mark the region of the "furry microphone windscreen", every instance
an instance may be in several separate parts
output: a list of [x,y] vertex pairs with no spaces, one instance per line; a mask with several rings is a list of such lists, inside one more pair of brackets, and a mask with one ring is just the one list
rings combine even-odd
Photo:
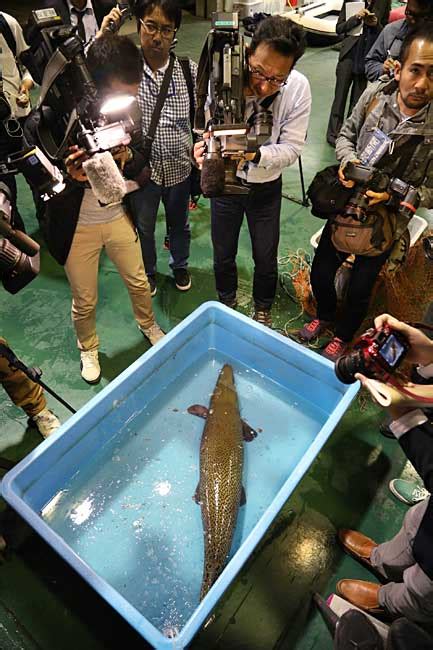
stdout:
[[203,162],[201,174],[201,187],[204,197],[209,198],[221,196],[224,192],[225,178],[225,171],[224,160],[219,157],[217,158],[205,158]]
[[126,183],[110,152],[106,151],[101,153],[97,153],[83,163],[83,168],[85,171],[93,192],[97,199],[103,204],[108,204],[120,202],[127,192]]

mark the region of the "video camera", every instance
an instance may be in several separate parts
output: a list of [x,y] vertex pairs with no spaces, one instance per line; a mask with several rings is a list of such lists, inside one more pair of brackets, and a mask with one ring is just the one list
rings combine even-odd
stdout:
[[[8,165],[14,165],[48,198],[62,191],[64,178],[57,166],[50,163],[63,160],[70,145],[76,144],[83,148],[89,156],[114,151],[119,147],[127,145],[139,133],[138,109],[134,110],[134,97],[124,96],[110,99],[102,105],[94,80],[86,64],[84,44],[77,34],[77,27],[63,25],[54,8],[32,11],[26,35],[31,47],[21,58],[34,78],[42,86],[38,105],[39,121],[37,127],[37,139],[41,148],[32,148],[9,160]],[[112,160],[113,171],[119,175],[113,183],[119,186],[122,178]],[[125,14],[130,4],[120,5]],[[52,181],[48,187],[47,174],[51,175]],[[44,177],[44,185],[39,180],[39,175]]]
[[400,366],[410,348],[409,341],[400,333],[386,327],[381,330],[369,329],[356,341],[350,353],[339,358],[335,365],[335,372],[337,377],[342,383],[349,384],[356,382],[355,373],[361,373],[369,377],[385,382],[393,375]]
[[[248,123],[244,122],[245,104],[244,90],[247,79],[246,52],[246,38],[240,29],[238,13],[218,11],[212,14],[212,28],[207,37],[200,57],[197,80],[197,106],[195,120],[195,132],[202,133],[208,128],[210,136],[206,142],[207,148],[204,158],[201,180],[203,195],[209,197],[233,194],[247,194],[249,189],[236,176],[239,161],[245,153],[255,153],[270,137],[272,130],[272,114],[258,104]],[[206,124],[205,111],[209,94],[210,96],[209,112],[210,116],[210,123]]]
[[38,275],[40,266],[39,251],[39,244],[22,232],[13,229],[11,195],[9,188],[4,183],[0,182],[0,280],[7,291],[14,294],[24,287]]
[[366,193],[367,189],[378,193],[387,191],[391,197],[391,203],[396,206],[399,213],[409,221],[415,214],[420,202],[420,197],[417,188],[398,178],[391,177],[386,173],[376,168],[352,162],[349,162],[344,168],[344,175],[347,180],[353,180],[355,184],[354,192],[347,203],[343,216],[349,216],[358,221],[363,223],[367,220],[368,216],[366,211],[370,200]]

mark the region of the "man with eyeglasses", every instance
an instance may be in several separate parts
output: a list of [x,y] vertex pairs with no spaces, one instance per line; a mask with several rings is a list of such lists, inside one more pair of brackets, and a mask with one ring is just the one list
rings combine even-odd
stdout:
[[[245,121],[252,114],[256,106],[266,98],[274,98],[268,109],[272,112],[273,122],[272,134],[267,143],[260,148],[256,154],[246,154],[238,169],[237,176],[249,186],[249,194],[224,196],[211,199],[211,228],[214,258],[214,270],[217,293],[220,301],[234,309],[237,304],[237,273],[236,258],[241,225],[246,214],[252,246],[254,265],[253,294],[255,320],[272,327],[271,310],[276,291],[278,275],[277,259],[280,229],[280,215],[282,192],[282,171],[298,159],[305,141],[311,106],[311,94],[308,80],[293,67],[305,50],[304,30],[288,20],[274,15],[262,21],[256,30],[247,53],[249,75],[248,84],[245,89],[246,103]],[[195,144],[194,155],[197,165],[202,166],[205,142]]]
[[[415,30],[426,21],[433,21],[433,3],[432,0],[408,0],[405,12],[405,18],[388,24],[382,31],[374,43],[367,55],[365,61],[365,70],[368,81],[375,81],[384,75],[393,78],[395,62],[399,59],[401,47],[404,40],[408,34]],[[433,22],[431,27],[433,30]]]
[[[167,225],[169,233],[170,267],[172,271],[176,288],[180,291],[188,291],[191,286],[191,277],[188,270],[191,234],[188,219],[190,188],[192,134],[190,120],[190,94],[194,93],[196,81],[197,67],[193,61],[184,61],[189,67],[189,88],[187,78],[188,72],[184,72],[181,62],[175,58],[167,93],[158,121],[150,153],[150,180],[130,196],[130,206],[140,237],[144,264],[153,296],[157,293],[156,276],[157,259],[155,241],[155,230],[157,214],[160,202],[164,205]],[[182,14],[180,6],[173,0],[138,0],[134,9],[143,57],[143,72],[138,95],[138,101],[141,113],[143,140],[144,146],[165,73],[168,68],[175,35],[180,26]]]

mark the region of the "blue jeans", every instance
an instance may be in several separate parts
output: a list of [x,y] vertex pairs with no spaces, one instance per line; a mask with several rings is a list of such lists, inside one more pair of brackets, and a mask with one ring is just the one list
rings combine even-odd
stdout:
[[155,240],[155,228],[157,215],[160,202],[162,200],[165,210],[167,226],[169,231],[170,251],[169,265],[173,270],[187,268],[191,236],[188,215],[190,191],[190,178],[188,177],[185,181],[170,187],[161,186],[151,181],[129,196],[129,204],[134,222],[138,230],[146,273],[151,276],[155,275],[157,259]]

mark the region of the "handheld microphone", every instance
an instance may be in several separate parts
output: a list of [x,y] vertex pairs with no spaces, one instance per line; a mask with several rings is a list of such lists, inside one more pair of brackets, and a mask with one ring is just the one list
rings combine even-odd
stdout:
[[115,162],[112,155],[108,150],[101,153],[96,153],[83,163],[83,168],[85,171],[93,192],[97,199],[103,204],[117,203],[121,201],[127,192],[125,180]]
[[204,198],[211,198],[223,195],[225,183],[225,167],[223,158],[219,156],[215,156],[209,157],[205,155],[203,162],[201,174],[201,187]]

